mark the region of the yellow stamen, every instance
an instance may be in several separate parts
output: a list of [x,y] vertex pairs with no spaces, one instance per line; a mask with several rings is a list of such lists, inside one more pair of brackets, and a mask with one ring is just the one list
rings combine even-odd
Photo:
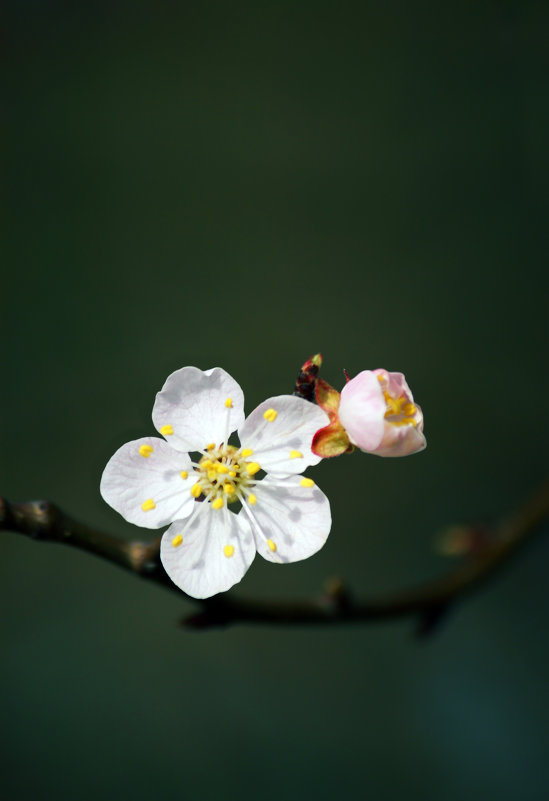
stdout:
[[266,421],[270,422],[274,422],[278,415],[278,413],[275,409],[271,408],[269,408],[264,412],[263,416]]
[[234,486],[230,483],[226,483],[225,485],[224,483],[224,493],[230,495],[234,494],[235,490]]
[[269,538],[266,542],[267,545],[269,549],[273,552],[277,551],[277,547],[275,543],[270,539]]
[[139,447],[139,452],[141,456],[148,459],[153,451],[153,447],[147,444],[144,444]]
[[253,454],[253,450],[248,448],[249,449],[243,449],[241,453],[242,458],[247,458]]
[[252,462],[248,464],[247,465],[247,471],[249,475],[253,475],[259,471],[260,469],[261,471],[261,466],[256,462]]
[[314,487],[315,483],[312,479],[308,478],[302,478],[302,479],[300,483],[301,486],[307,488]]
[[148,499],[143,502],[141,507],[144,512],[152,510],[156,508],[156,504],[152,498]]
[[396,399],[391,396],[388,392],[384,392],[384,396],[387,406],[387,410],[384,417],[388,417],[390,415],[397,415],[402,413],[402,405],[405,399]]
[[[403,396],[399,398],[394,398],[385,390],[384,395],[387,407],[384,417],[392,424],[396,426],[412,425],[417,428],[417,421],[413,418],[417,411],[417,407]],[[403,416],[399,419],[393,419],[401,415]]]
[[215,443],[211,443],[206,446],[206,450],[209,451],[213,450],[215,447]]
[[173,547],[177,547],[182,544],[183,540],[183,538],[181,534],[177,534],[172,540],[172,545]]
[[204,460],[200,462],[200,466],[204,469],[206,469],[212,466],[213,462],[209,459],[204,459]]
[[229,471],[229,476],[233,478],[235,478],[237,476],[237,472],[235,471]]
[[231,408],[233,407],[233,403],[231,398],[229,396],[225,401],[225,407],[227,408]]
[[159,429],[160,433],[164,436],[169,436],[174,434],[172,425],[168,424],[163,426]]
[[182,471],[180,474],[181,478],[185,480],[188,478],[188,472],[186,471]]
[[257,501],[256,495],[252,493],[250,493],[247,499],[249,504],[251,505],[255,505]]
[[223,498],[219,497],[217,497],[211,504],[214,509],[218,510],[222,508],[224,504]]
[[234,546],[230,545],[225,545],[224,548],[224,555],[228,558],[232,557],[234,553]]
[[303,457],[303,455],[300,451],[296,450],[292,450],[291,452],[290,450],[290,459],[301,458]]
[[217,470],[213,468],[208,470],[207,475],[209,480],[212,481],[216,478],[217,478]]
[[196,482],[192,487],[190,491],[192,497],[197,498],[202,494],[202,488],[199,482]]
[[228,467],[224,464],[220,462],[216,462],[218,463],[215,463],[215,468],[219,474],[220,473],[225,474],[229,472],[229,471]]

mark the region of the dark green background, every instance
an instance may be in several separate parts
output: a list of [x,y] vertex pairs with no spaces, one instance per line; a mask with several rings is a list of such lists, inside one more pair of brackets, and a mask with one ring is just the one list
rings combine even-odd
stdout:
[[[548,3],[518,3],[179,3],[157,2],[18,3],[7,13],[5,205],[8,274],[3,280],[2,493],[13,500],[48,497],[85,522],[126,537],[140,535],[103,503],[98,490],[101,471],[114,450],[126,440],[154,432],[150,418],[154,395],[170,372],[184,365],[223,366],[243,385],[249,411],[267,396],[291,390],[299,364],[315,350],[324,352],[324,377],[340,387],[343,366],[352,373],[381,366],[404,371],[425,414],[428,450],[406,460],[383,460],[359,454],[319,465],[314,476],[331,499],[334,523],[326,548],[306,562],[280,568],[257,559],[236,593],[266,596],[316,593],[328,575],[343,575],[360,595],[384,593],[439,574],[449,566],[432,550],[435,533],[450,522],[494,520],[517,505],[545,475],[547,461],[546,244]],[[540,801],[547,797],[548,542],[541,538],[481,593],[456,610],[436,636],[422,645],[413,639],[411,623],[332,629],[238,627],[203,633],[184,632],[175,624],[193,605],[82,553],[3,534],[0,561],[3,648],[0,660],[4,777],[9,799],[312,799]]]

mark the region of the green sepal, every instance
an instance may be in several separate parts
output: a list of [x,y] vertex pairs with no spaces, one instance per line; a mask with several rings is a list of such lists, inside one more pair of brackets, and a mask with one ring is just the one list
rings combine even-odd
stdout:
[[323,458],[331,458],[353,450],[353,446],[350,441],[343,427],[337,418],[327,426],[317,431],[313,438],[312,447],[312,452]]
[[332,423],[336,419],[340,401],[340,393],[333,387],[321,378],[317,378],[315,391],[317,404],[325,411],[327,412]]

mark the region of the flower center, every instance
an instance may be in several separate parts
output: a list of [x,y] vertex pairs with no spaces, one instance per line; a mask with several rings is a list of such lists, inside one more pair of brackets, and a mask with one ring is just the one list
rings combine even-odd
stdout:
[[386,410],[384,416],[387,421],[395,426],[412,425],[417,428],[417,421],[415,417],[418,408],[403,395],[397,398],[391,395],[387,390],[388,383],[384,375],[380,373],[377,377],[382,389],[386,405]]
[[231,445],[223,444],[219,446],[212,444],[206,447],[206,452],[195,467],[199,475],[198,479],[191,489],[191,493],[196,499],[202,498],[210,502],[215,509],[220,509],[224,506],[225,502],[229,503],[239,500],[244,496],[248,496],[248,502],[255,502],[255,497],[249,492],[256,482],[255,475],[261,468],[257,462],[249,461],[249,457],[254,453],[251,449],[241,449]]
[[416,405],[408,401],[406,397],[395,398],[386,391],[383,392],[387,408],[384,416],[387,421],[394,425],[399,426],[410,424],[417,427],[417,422],[414,417],[417,411]]

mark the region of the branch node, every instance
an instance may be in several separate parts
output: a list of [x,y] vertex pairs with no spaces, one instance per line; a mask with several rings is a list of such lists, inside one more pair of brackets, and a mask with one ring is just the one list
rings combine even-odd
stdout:
[[336,614],[344,617],[350,613],[353,601],[351,592],[340,577],[331,577],[324,583],[324,591],[325,597]]
[[132,569],[139,575],[145,577],[149,577],[159,570],[160,565],[159,560],[159,541],[152,544],[148,544],[140,542],[132,542],[128,544],[128,558]]
[[[40,500],[19,504],[11,504],[6,503],[11,520],[16,526],[16,528],[34,539],[48,539],[51,532],[55,530],[62,519],[62,513],[55,505],[44,500]],[[63,536],[70,537],[70,532],[63,531]]]

